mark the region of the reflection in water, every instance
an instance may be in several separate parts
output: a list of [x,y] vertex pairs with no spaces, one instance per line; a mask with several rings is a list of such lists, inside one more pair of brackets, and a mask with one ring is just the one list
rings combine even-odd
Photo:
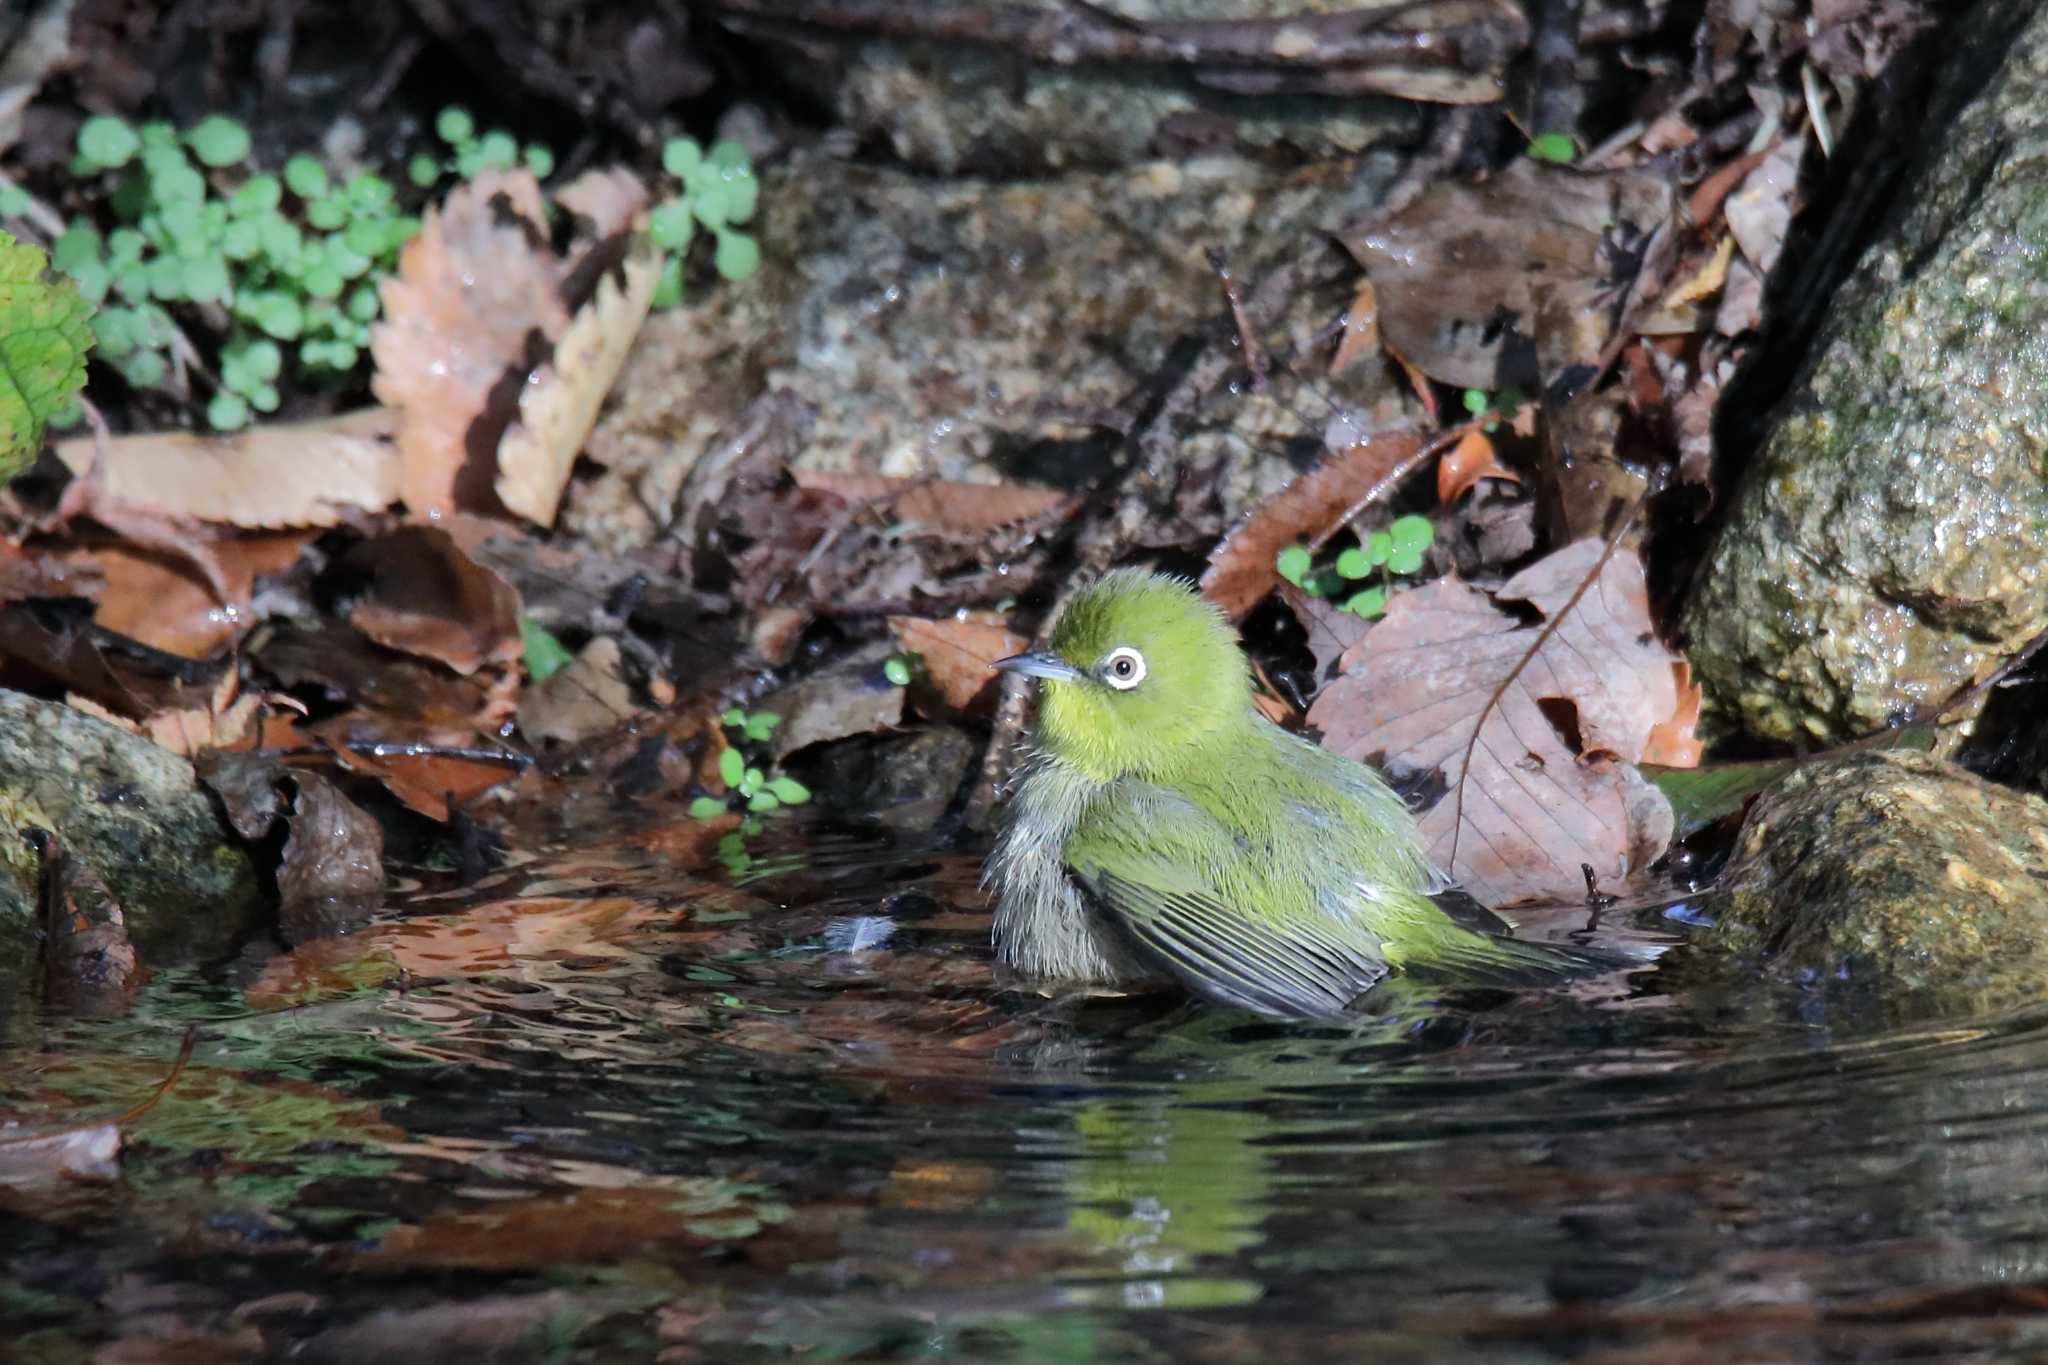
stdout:
[[416,887],[399,911],[352,939],[156,978],[127,1019],[31,1025],[0,1068],[0,1118],[35,1126],[109,1115],[149,1089],[189,1022],[201,1028],[191,1072],[133,1124],[121,1183],[0,1178],[0,1334],[23,1359],[76,1360],[120,1341],[185,1339],[194,1358],[433,1359],[490,1349],[504,1359],[1516,1360],[2029,1358],[2048,1336],[2048,1012],[1882,1037],[1836,1039],[1784,1009],[1760,1020],[1610,982],[1604,995],[1398,1001],[1355,1029],[1290,1027],[1165,1000],[1042,1000],[993,989],[973,855],[879,848],[867,838],[813,847],[795,874],[708,881],[669,867],[657,838],[535,854],[467,892]]

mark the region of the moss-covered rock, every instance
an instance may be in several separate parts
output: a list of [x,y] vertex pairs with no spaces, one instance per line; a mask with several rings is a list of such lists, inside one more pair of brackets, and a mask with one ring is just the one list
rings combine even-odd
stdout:
[[[1896,712],[1941,698],[2048,625],[2048,319],[2048,11],[2037,11],[2007,46],[2017,18],[2036,7],[1992,0],[1962,24],[1944,58],[1944,83],[1933,102],[1916,168],[1896,198],[1898,217],[1856,266],[1813,346],[1810,359],[1744,479],[1685,620],[1695,676],[1705,685],[1709,725],[1777,740],[1837,742],[1877,728]],[[1938,113],[1968,99],[1952,122]]]
[[2048,996],[2048,801],[1987,782],[1952,764],[1916,753],[1859,752],[1802,766],[1765,793],[1750,811],[1712,909],[1715,926],[1699,943],[1761,968],[1765,976],[1878,1005],[1887,1018],[1925,1017],[2015,1004]]
[[66,706],[0,690],[0,906],[0,1013],[4,1013],[36,961],[35,911],[39,864],[20,839],[19,830],[31,825],[52,829],[69,856],[84,860],[102,876],[123,908],[130,938],[145,963],[191,960],[224,950],[261,921],[265,899],[249,858],[225,833],[189,762],[151,742]]

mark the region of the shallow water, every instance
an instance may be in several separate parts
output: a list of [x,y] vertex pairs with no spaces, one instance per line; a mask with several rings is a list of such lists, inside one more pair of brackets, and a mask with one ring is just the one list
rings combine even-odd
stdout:
[[194,1027],[192,1061],[159,1103],[129,1122],[117,1177],[96,1182],[0,1156],[0,1357],[28,1360],[521,1360],[1512,1361],[2041,1359],[2048,1345],[2048,1011],[1878,1036],[1842,1035],[1794,1001],[1749,1010],[1659,997],[1648,972],[1546,997],[1392,1001],[1358,1029],[1296,1027],[1161,1000],[1042,1000],[993,986],[976,857],[863,835],[772,832],[706,875],[676,871],[709,852],[700,827],[681,824],[552,844],[465,890],[411,883],[377,925],[342,942],[158,976],[124,1018],[17,1025],[0,1072],[0,1118],[28,1134],[110,1118],[150,1093]]

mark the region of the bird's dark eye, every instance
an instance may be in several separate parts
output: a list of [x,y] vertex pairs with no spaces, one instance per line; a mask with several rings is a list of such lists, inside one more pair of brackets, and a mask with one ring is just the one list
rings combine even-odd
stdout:
[[1120,690],[1128,690],[1144,680],[1147,670],[1143,655],[1134,648],[1124,646],[1113,649],[1103,661],[1102,676],[1109,685]]

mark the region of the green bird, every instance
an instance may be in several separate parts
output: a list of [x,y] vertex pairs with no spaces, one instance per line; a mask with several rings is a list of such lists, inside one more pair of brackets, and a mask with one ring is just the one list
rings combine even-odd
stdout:
[[1183,580],[1141,570],[1117,570],[1076,594],[1053,627],[1049,650],[1003,658],[994,667],[1043,680],[1032,755],[1009,802],[1002,834],[984,876],[997,895],[993,929],[1000,963],[1013,974],[1045,981],[1127,988],[1171,978],[1207,999],[1283,1017],[1334,1018],[1390,973],[1424,971],[1457,982],[1530,985],[1624,962],[1595,951],[1513,940],[1506,922],[1458,892],[1427,857],[1411,812],[1375,772],[1275,726],[1255,709],[1250,668],[1226,620]]

